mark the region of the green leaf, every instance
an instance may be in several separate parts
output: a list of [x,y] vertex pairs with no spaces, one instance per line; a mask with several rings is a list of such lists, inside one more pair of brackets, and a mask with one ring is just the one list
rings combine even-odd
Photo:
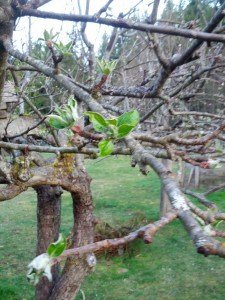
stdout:
[[58,240],[54,243],[50,244],[47,250],[47,255],[48,253],[49,257],[54,258],[60,256],[62,253],[66,248],[66,239],[62,236],[64,235],[60,234]]
[[64,113],[64,111],[58,106],[56,107],[55,107],[54,111],[55,109],[55,113],[56,112],[60,115]]
[[115,60],[111,61],[110,66],[111,69],[114,70],[116,68],[117,62],[118,61]]
[[95,112],[86,112],[85,115],[89,116],[89,118],[92,123],[95,130],[99,132],[105,132],[105,131],[108,126],[107,122],[102,115]]
[[115,61],[109,61],[102,59],[103,60],[97,59],[97,62],[100,70],[103,74],[107,76],[115,69],[117,62],[118,61],[113,60]]
[[117,119],[115,118],[113,119],[109,119],[105,121],[110,125],[112,125],[116,126],[117,124]]
[[[71,116],[71,112],[69,108],[68,109],[67,105],[65,109],[61,109],[60,107],[56,107],[55,110],[55,112],[57,112],[59,116],[60,117],[68,124],[72,122],[73,121],[73,117]],[[52,116],[51,114],[50,116]]]
[[63,119],[67,122],[69,128],[70,127],[73,125],[74,125],[74,119],[71,113],[72,112],[68,113],[64,116],[66,117],[61,116],[63,115],[60,116],[64,118]]
[[111,140],[101,140],[103,141],[99,142],[98,146],[100,151],[99,156],[106,156],[110,155],[113,151],[114,150],[114,146]]
[[64,55],[68,55],[67,56],[71,55],[71,52],[70,51],[72,47],[72,42],[69,42],[69,43],[65,45],[60,41],[59,43],[54,43],[55,48]]
[[56,37],[57,37],[59,33],[58,32],[55,34],[54,35],[53,30],[52,28],[49,32],[46,30],[45,29],[43,33],[44,39],[39,39],[42,40],[46,41],[51,40],[51,41]]
[[135,127],[138,123],[140,119],[139,114],[137,110],[133,110],[129,112],[127,112],[118,117],[117,125],[118,127],[125,124],[128,125]]
[[109,125],[105,131],[103,132],[110,138],[115,138],[117,137],[118,129],[117,127],[113,125]]
[[119,126],[118,130],[118,134],[117,136],[118,138],[122,138],[126,136],[133,130],[134,126],[130,126],[130,125],[125,124],[120,126]]
[[45,29],[43,34],[44,36],[44,40],[47,41],[50,39],[50,35],[48,31],[46,30]]
[[62,129],[67,127],[71,127],[77,120],[78,119],[77,104],[76,100],[75,100],[72,95],[68,100],[68,104],[63,106],[63,108],[57,107],[55,108],[55,112],[59,115],[49,115],[49,124],[53,127],[58,129]]
[[77,107],[77,103],[73,96],[70,96],[69,100],[68,101],[68,106],[71,112],[72,116],[75,122],[76,120],[77,122],[78,116]]
[[48,121],[51,127],[53,127],[57,129],[62,129],[67,127],[71,125],[67,123],[69,122],[66,122],[62,117],[55,115],[49,115],[48,118],[49,120]]

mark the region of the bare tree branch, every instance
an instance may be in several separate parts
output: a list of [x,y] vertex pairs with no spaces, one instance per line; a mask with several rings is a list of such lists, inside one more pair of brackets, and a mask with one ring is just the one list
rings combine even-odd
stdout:
[[167,214],[159,220],[155,222],[142,227],[133,232],[128,235],[121,238],[112,239],[108,239],[90,244],[77,248],[69,249],[64,251],[60,257],[55,260],[55,263],[59,262],[70,256],[80,256],[88,253],[108,251],[111,249],[119,248],[118,247],[132,242],[138,238],[142,238],[146,244],[152,243],[152,239],[159,229],[163,227],[174,220],[177,216],[176,212]]
[[[120,20],[115,19],[99,18],[97,20],[95,16],[77,15],[59,14],[50,12],[46,12],[30,9],[24,9],[20,11],[20,16],[30,16],[40,18],[48,19],[52,19],[76,22],[88,22],[107,25],[110,26],[128,29],[132,29],[141,31],[146,32],[153,32],[158,33],[167,34],[189,38],[198,39],[202,41],[206,41],[225,42],[225,37],[222,35],[211,33],[192,30],[185,29],[181,29],[170,26],[148,25],[144,23],[133,23],[132,21],[128,21],[124,19],[118,19]],[[224,5],[217,14],[214,20],[217,24],[222,20],[224,16],[224,11],[223,13]],[[210,32],[211,26],[214,30],[214,27],[210,23],[206,31]],[[187,56],[188,54],[184,55]]]

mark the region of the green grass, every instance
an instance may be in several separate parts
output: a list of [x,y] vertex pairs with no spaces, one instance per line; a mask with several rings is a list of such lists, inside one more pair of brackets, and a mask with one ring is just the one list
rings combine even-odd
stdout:
[[[204,257],[196,253],[193,245],[179,221],[179,219],[162,229],[155,237],[152,245],[146,245],[141,241],[136,241],[124,256],[111,258],[107,257],[99,259],[96,269],[86,280],[82,287],[87,300],[137,300],[160,300],[173,299],[177,300],[224,299],[225,291],[224,276],[225,260],[217,257]],[[95,207],[95,214],[100,218],[115,225],[125,222],[134,216],[137,211],[142,213],[150,220],[157,220],[158,214],[160,183],[152,171],[146,177],[142,175],[135,169],[129,167],[129,159],[109,158],[99,161],[92,161],[87,164],[87,168],[93,179],[92,185]],[[34,299],[34,288],[27,283],[25,274],[27,264],[35,255],[36,218],[35,213],[36,199],[32,189],[14,199],[0,204],[0,300],[11,300]],[[62,212],[62,232],[68,235],[72,222],[71,203],[68,193],[63,195]],[[222,190],[210,199],[216,200],[220,207],[225,209],[225,194]],[[77,299],[82,299],[81,292]]]

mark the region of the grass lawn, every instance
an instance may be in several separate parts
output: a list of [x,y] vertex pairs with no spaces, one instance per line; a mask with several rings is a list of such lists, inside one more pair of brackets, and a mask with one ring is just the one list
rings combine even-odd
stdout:
[[[197,254],[181,223],[177,220],[162,229],[155,237],[152,245],[146,245],[141,241],[136,241],[124,256],[111,258],[107,257],[99,259],[95,272],[88,277],[82,287],[87,300],[147,300],[160,300],[173,299],[178,300],[225,299],[225,281],[224,276],[225,260],[217,257],[204,257]],[[156,220],[158,215],[160,183],[152,171],[146,176],[139,174],[138,170],[129,167],[129,158],[112,158],[99,161],[92,161],[87,164],[87,168],[93,179],[92,184],[95,206],[95,214],[100,218],[114,225],[125,222],[134,216],[136,212],[142,212],[148,220]],[[34,288],[26,282],[26,267],[29,261],[35,256],[36,220],[35,212],[36,202],[34,190],[29,190],[17,198],[0,204],[0,300],[17,300],[34,299]],[[68,193],[64,193],[62,205],[62,225],[61,232],[68,234],[72,223],[71,202]],[[220,191],[216,193],[217,202],[221,208],[225,208],[225,193]],[[82,299],[81,292],[77,299]]]

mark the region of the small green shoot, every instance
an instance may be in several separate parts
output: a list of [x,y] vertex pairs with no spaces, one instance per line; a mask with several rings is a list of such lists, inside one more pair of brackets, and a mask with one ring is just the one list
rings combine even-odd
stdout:
[[116,60],[108,61],[103,59],[101,60],[97,59],[98,66],[100,70],[103,75],[107,76],[112,73],[115,68],[116,68],[117,62]]
[[70,128],[71,127],[75,124],[78,119],[77,104],[76,100],[71,96],[68,101],[68,104],[63,107],[64,108],[57,107],[55,110],[58,115],[52,114],[48,116],[48,121],[51,127],[58,129]]
[[139,114],[137,110],[132,110],[123,114],[117,118],[111,119],[105,119],[101,114],[94,112],[87,112],[84,114],[88,116],[93,125],[94,129],[98,132],[104,133],[108,137],[101,141],[98,145],[100,151],[99,156],[105,156],[109,155],[113,152],[114,148],[113,140],[118,140],[123,138],[127,136],[138,124],[140,119]]

